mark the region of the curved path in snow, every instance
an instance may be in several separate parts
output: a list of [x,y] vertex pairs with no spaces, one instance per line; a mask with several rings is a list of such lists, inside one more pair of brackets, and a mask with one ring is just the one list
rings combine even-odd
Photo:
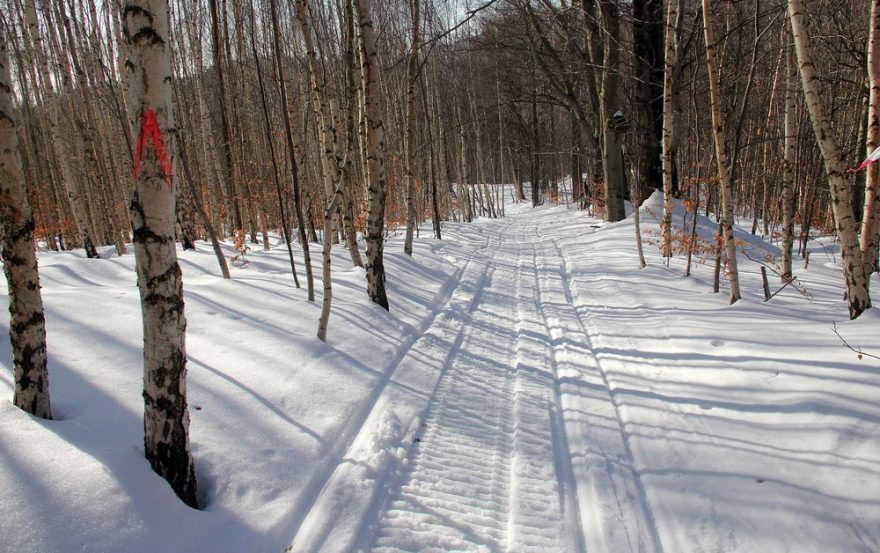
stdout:
[[483,223],[472,256],[457,277],[456,286],[421,337],[405,351],[357,436],[296,532],[291,551],[454,551],[659,552],[657,534],[646,497],[634,467],[626,429],[591,345],[590,329],[574,304],[568,282],[567,263],[553,236],[540,233],[542,218],[533,215]]

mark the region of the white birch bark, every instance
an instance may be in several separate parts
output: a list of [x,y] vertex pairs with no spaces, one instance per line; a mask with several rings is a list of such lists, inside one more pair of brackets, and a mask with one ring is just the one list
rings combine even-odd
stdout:
[[410,0],[411,14],[411,42],[405,79],[405,95],[406,99],[405,114],[405,132],[404,143],[406,194],[406,216],[407,220],[404,247],[404,252],[408,255],[412,256],[412,245],[415,226],[418,224],[415,215],[415,188],[414,175],[415,131],[416,117],[415,88],[418,66],[420,32],[420,16],[419,9],[421,0]]
[[662,238],[662,255],[667,258],[672,256],[672,211],[673,177],[672,138],[675,119],[675,112],[673,100],[673,83],[677,61],[677,51],[678,35],[677,28],[680,8],[678,0],[668,0],[665,34],[665,59],[663,93],[663,120],[661,149],[662,147],[662,171],[664,200],[661,224]]
[[721,238],[727,260],[726,271],[730,285],[730,303],[733,304],[741,298],[737,261],[736,247],[733,232],[733,211],[731,183],[729,161],[725,141],[723,121],[721,117],[719,72],[715,58],[715,45],[709,0],[702,0],[704,20],[704,31],[706,47],[706,57],[710,88],[711,110],[717,162],[720,180],[722,206],[721,221]]
[[122,4],[124,72],[124,87],[128,99],[129,115],[135,134],[135,183],[129,209],[133,232],[137,274],[143,314],[144,348],[144,441],[146,457],[155,471],[167,480],[176,494],[189,506],[197,508],[196,482],[188,435],[189,419],[186,395],[185,317],[181,273],[177,260],[175,244],[175,190],[171,172],[171,146],[169,130],[174,126],[170,80],[170,59],[168,49],[168,18],[165,0],[125,0]]
[[50,120],[49,128],[51,141],[71,210],[83,248],[88,258],[98,258],[91,225],[79,181],[76,177],[70,162],[71,154],[68,147],[65,143],[61,131],[61,120],[57,98],[55,98],[51,88],[53,80],[49,66],[47,55],[42,46],[42,35],[39,28],[34,0],[28,0],[25,4],[25,14],[30,36],[40,63],[46,102]]
[[[867,155],[880,145],[880,0],[871,0],[870,23],[870,31],[868,47],[868,73],[870,86],[867,143]],[[863,218],[860,241],[866,276],[866,285],[870,287],[870,276],[875,270],[877,262],[878,230],[880,215],[880,166],[873,164],[867,169]]]
[[[274,54],[282,108],[282,120],[284,125],[285,135],[293,187],[294,212],[297,223],[299,239],[303,254],[303,262],[306,275],[306,282],[308,301],[315,302],[314,281],[311,260],[311,254],[307,234],[299,172],[300,164],[297,160],[297,154],[293,139],[293,133],[288,106],[287,88],[283,63],[283,55],[276,1],[270,0],[270,6],[272,26],[273,56]],[[285,229],[285,241],[290,245],[290,229]],[[284,200],[279,196],[279,208],[283,210]],[[293,257],[291,263],[293,270]]]
[[4,25],[0,25],[0,250],[9,293],[10,328],[9,333],[13,355],[14,405],[33,415],[47,419],[52,419],[49,392],[45,323],[34,242],[34,219],[28,202],[19,149],[18,124],[12,82],[10,78],[8,47]]
[[839,242],[850,317],[854,319],[871,306],[864,263],[859,244],[857,230],[858,226],[853,213],[853,201],[851,191],[845,177],[844,160],[842,154],[834,141],[831,123],[822,100],[820,84],[810,50],[809,37],[806,32],[804,7],[802,0],[788,0],[788,12],[798,63],[799,72],[814,132],[822,154],[830,189],[832,210]]
[[[311,22],[311,16],[309,6],[306,0],[296,0],[296,13],[302,30],[314,98],[314,109],[320,125],[320,138],[323,151],[322,162],[325,190],[324,221],[322,253],[322,268],[323,290],[321,314],[319,320],[317,336],[320,340],[326,342],[333,295],[332,285],[331,252],[333,241],[337,233],[335,223],[339,215],[339,207],[343,201],[343,192],[348,181],[347,168],[348,163],[347,154],[340,156],[340,151],[343,147],[339,138],[339,129],[326,88],[326,84],[318,63]],[[356,242],[347,237],[350,247],[353,242],[356,252]]]
[[781,279],[784,284],[792,279],[792,252],[794,236],[794,195],[795,179],[794,166],[796,162],[797,144],[797,103],[797,82],[798,76],[794,58],[794,54],[791,46],[786,46],[786,83],[785,87],[784,146],[782,182],[782,250]]
[[[321,164],[324,177],[324,191],[328,205],[336,187],[342,178],[342,157],[339,153],[340,148],[338,137],[322,71],[318,61],[311,24],[311,15],[308,3],[304,0],[296,0],[296,15],[301,27],[306,53],[307,65],[312,86],[314,110],[319,124],[319,135],[323,154],[321,158]],[[337,213],[331,213],[331,222],[337,217]],[[331,223],[331,230],[335,229],[336,225]],[[335,235],[335,231],[330,234]]]
[[370,0],[353,0],[358,22],[358,35],[361,78],[361,98],[363,113],[363,123],[362,127],[367,187],[368,211],[367,215],[365,239],[366,243],[366,272],[368,295],[371,300],[387,310],[389,306],[385,286],[385,277],[383,253],[385,196],[386,192],[384,166],[385,147],[384,128],[379,101],[379,69],[371,11]]

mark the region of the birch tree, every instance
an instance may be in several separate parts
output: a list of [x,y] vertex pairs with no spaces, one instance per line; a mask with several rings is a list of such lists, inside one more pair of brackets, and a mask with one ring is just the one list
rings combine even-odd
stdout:
[[735,241],[733,233],[733,209],[730,170],[725,138],[724,125],[721,115],[720,80],[719,73],[715,57],[715,42],[709,0],[702,0],[707,69],[709,81],[712,122],[721,191],[721,238],[727,259],[726,271],[730,285],[730,303],[733,304],[741,298],[738,273]]
[[227,199],[227,204],[231,217],[232,231],[243,229],[243,222],[237,188],[235,180],[235,172],[232,148],[232,134],[227,105],[226,74],[224,70],[224,59],[220,33],[220,8],[216,0],[210,0],[213,55],[214,69],[219,96],[219,108],[221,128],[223,158],[224,164],[221,177],[221,184],[226,186],[224,192]]
[[[34,0],[26,0],[25,11],[30,37],[34,44],[34,49],[40,61],[43,84],[47,94],[46,102],[50,118],[49,128],[54,155],[59,166],[68,200],[81,241],[87,257],[98,258],[93,230],[89,219],[86,200],[79,181],[71,164],[70,141],[66,142],[61,125],[61,111],[60,102],[52,92],[52,82],[56,81],[52,75],[47,54],[42,47],[42,34],[39,27]],[[67,77],[67,71],[58,71],[63,83]]]
[[[880,0],[871,0],[869,41],[868,46],[868,74],[870,87],[867,128],[867,155],[871,154],[876,148],[880,147]],[[880,212],[880,168],[876,164],[868,167],[866,179],[863,218],[860,241],[862,254],[864,258],[864,266],[866,285],[870,286],[870,276],[877,268],[878,232]]]
[[793,53],[792,46],[786,45],[786,74],[784,120],[784,144],[782,186],[782,253],[781,276],[782,282],[786,283],[792,279],[792,251],[794,235],[794,199],[795,177],[794,169],[797,155],[797,131],[796,126],[797,112],[797,83],[798,75]]
[[830,119],[823,103],[821,85],[810,50],[810,41],[806,30],[804,9],[802,0],[788,0],[787,8],[796,52],[801,83],[806,99],[813,130],[820,148],[830,189],[832,210],[838,239],[840,244],[843,269],[850,318],[854,319],[871,306],[866,273],[857,233],[858,225],[854,217],[852,193],[845,177],[845,167],[843,155],[835,142]]
[[366,245],[366,274],[369,299],[388,311],[389,307],[385,286],[385,275],[383,253],[384,215],[386,191],[384,166],[385,148],[384,127],[379,103],[380,87],[378,74],[379,70],[370,0],[353,0],[358,22],[358,38],[361,81],[361,104],[363,112],[363,124],[361,125],[362,143],[365,150],[365,173],[368,203],[365,239]]
[[10,74],[5,22],[0,16],[0,251],[9,292],[10,338],[13,353],[14,405],[35,416],[51,419],[51,412],[47,364],[45,323],[34,242],[34,221],[25,188],[25,182],[19,153],[18,120],[14,107],[15,102]]
[[[299,175],[299,168],[296,157],[296,149],[294,144],[292,127],[288,110],[287,91],[283,66],[283,61],[281,37],[279,26],[276,0],[270,0],[273,48],[280,91],[282,118],[284,126],[287,150],[293,184],[294,208],[300,242],[303,252],[308,300],[315,301],[314,282],[309,245],[306,235],[306,223],[302,203],[302,194]],[[289,245],[290,238],[289,229],[284,228],[285,239]],[[280,197],[279,202],[283,205]]]
[[341,148],[336,120],[333,116],[325,82],[319,67],[311,23],[311,15],[308,3],[304,0],[296,0],[296,12],[301,28],[306,49],[307,65],[312,85],[314,111],[319,122],[319,132],[322,152],[322,168],[325,184],[324,222],[322,252],[322,271],[323,287],[322,306],[317,335],[321,341],[326,341],[333,294],[332,285],[331,254],[334,232],[334,221],[337,217],[344,187],[347,180],[347,159],[338,155]]
[[172,175],[170,132],[174,127],[168,42],[168,14],[165,0],[126,0],[122,3],[124,88],[127,96],[131,126],[135,133],[134,188],[129,206],[136,260],[136,267],[143,314],[144,349],[144,436],[145,454],[154,471],[167,480],[176,494],[189,506],[197,508],[196,482],[188,435],[189,419],[186,391],[185,315],[181,274],[175,250],[175,190]]
[[678,27],[681,8],[681,0],[669,0],[667,8],[665,36],[665,65],[663,85],[663,115],[661,148],[662,154],[662,177],[664,200],[661,225],[662,235],[662,253],[664,257],[672,257],[672,211],[673,181],[672,135],[676,117],[674,108],[673,95],[674,77],[678,63],[677,57],[678,51]]
[[412,255],[412,247],[414,228],[417,224],[415,213],[415,187],[414,176],[415,154],[415,131],[416,117],[415,88],[418,70],[420,13],[419,9],[421,0],[410,0],[411,21],[410,52],[408,58],[405,80],[406,94],[405,135],[404,144],[406,191],[406,214],[407,218],[404,251],[408,255]]

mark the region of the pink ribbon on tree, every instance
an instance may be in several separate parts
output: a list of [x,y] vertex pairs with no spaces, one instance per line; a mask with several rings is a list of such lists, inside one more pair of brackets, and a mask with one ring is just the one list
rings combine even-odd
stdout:
[[862,170],[866,168],[880,158],[880,147],[878,147],[856,168],[851,168],[846,171],[849,173],[857,173]]

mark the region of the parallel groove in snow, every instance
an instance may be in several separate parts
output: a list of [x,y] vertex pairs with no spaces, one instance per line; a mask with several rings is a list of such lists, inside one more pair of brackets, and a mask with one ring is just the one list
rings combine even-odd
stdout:
[[[458,349],[464,337],[463,315],[472,309],[476,298],[487,285],[492,271],[490,260],[484,250],[492,251],[489,236],[483,249],[476,249],[439,295],[442,305],[433,309],[433,314],[392,359],[383,384],[377,387],[376,393],[366,404],[372,411],[362,416],[362,425],[345,455],[337,464],[328,466],[332,471],[312,503],[304,505],[307,509],[296,513],[289,527],[294,535],[290,548],[298,553],[348,551],[358,545],[360,526],[369,520],[369,513],[383,496],[383,490],[375,486],[384,480],[394,461],[388,459],[378,472],[365,468],[374,457],[373,442],[382,413],[377,413],[377,406],[388,406],[399,402],[410,403],[409,418],[418,418],[420,408],[412,394],[426,394],[425,404],[437,396],[437,381],[425,376],[433,370],[428,362],[441,358],[441,375],[448,371],[451,352]],[[372,485],[364,479],[373,480]]]
[[[494,344],[493,335],[475,327],[465,339],[449,370],[442,378],[437,391],[437,402],[431,406],[424,422],[424,430],[410,457],[410,469],[404,476],[406,481],[392,500],[380,521],[374,551],[472,550],[479,547],[494,552],[504,540],[507,517],[507,482],[509,478],[510,429],[511,407],[508,400],[512,383],[508,363],[490,360],[493,356],[481,344]],[[483,324],[492,324],[492,318],[480,308],[472,310],[472,319]]]
[[391,496],[378,522],[373,552],[421,551],[574,551],[571,529],[565,528],[561,493],[557,481],[552,417],[555,385],[543,348],[532,344],[533,324],[523,318],[518,300],[524,284],[534,280],[534,274],[524,274],[534,258],[523,264],[520,239],[499,244],[492,281],[471,310],[466,337],[437,389],[436,400],[425,417],[423,432],[410,454],[409,467],[398,490]]
[[644,489],[636,469],[624,422],[606,376],[593,350],[591,331],[574,304],[569,282],[570,276],[564,254],[553,239],[556,255],[549,261],[545,252],[539,265],[543,270],[539,272],[539,310],[547,325],[557,362],[564,417],[578,490],[579,511],[587,552],[621,553],[626,552],[652,553],[663,551]]
[[[346,464],[325,488],[326,506],[311,513],[305,531],[294,543],[294,551],[470,551],[654,553],[660,551],[656,531],[635,467],[617,405],[593,350],[587,325],[573,304],[563,252],[556,246],[545,248],[534,219],[513,219],[487,233],[486,249],[472,257],[457,288],[421,338],[411,345],[386,389],[365,426],[346,458]],[[360,523],[344,523],[340,534],[331,518],[343,515]],[[391,422],[392,434],[382,429],[383,414]]]
[[[511,512],[508,551],[571,551],[579,549],[576,528],[576,520],[569,514],[571,502],[566,502],[568,484],[564,475],[568,459],[554,431],[554,406],[556,402],[555,375],[552,352],[548,350],[549,338],[529,307],[535,294],[535,254],[529,235],[535,231],[519,223],[515,237],[517,274],[514,297],[517,321],[517,337],[516,342],[517,360],[515,454],[513,463],[517,473],[512,481],[512,494],[519,507]],[[547,532],[537,535],[529,529],[543,526]]]

